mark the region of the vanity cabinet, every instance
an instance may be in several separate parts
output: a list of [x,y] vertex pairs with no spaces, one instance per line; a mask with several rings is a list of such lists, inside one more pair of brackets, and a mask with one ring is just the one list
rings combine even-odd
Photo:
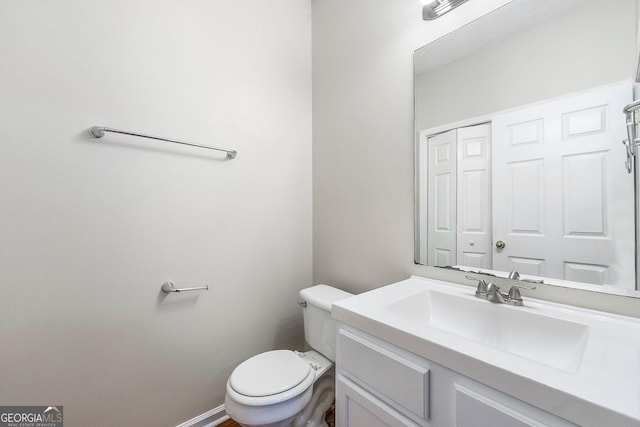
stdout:
[[511,427],[542,426],[565,427],[575,425],[533,406],[498,391],[398,347],[349,326],[343,325],[338,328],[336,371],[336,427],[412,426],[435,427]]

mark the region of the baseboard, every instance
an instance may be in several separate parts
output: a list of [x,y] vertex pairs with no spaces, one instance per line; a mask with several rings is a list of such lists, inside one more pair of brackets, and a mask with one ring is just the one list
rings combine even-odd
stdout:
[[219,406],[176,426],[177,427],[212,427],[216,426],[231,418],[226,414],[225,406],[224,404]]

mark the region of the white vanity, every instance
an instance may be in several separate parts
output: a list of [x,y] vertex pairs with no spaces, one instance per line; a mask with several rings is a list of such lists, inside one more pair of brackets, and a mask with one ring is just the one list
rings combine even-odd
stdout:
[[614,315],[524,297],[524,307],[493,303],[476,297],[472,287],[417,277],[412,278],[334,303],[332,315],[340,324],[337,337],[336,398],[337,404],[336,425],[340,427],[410,426],[457,427],[547,426],[640,426],[640,319]]

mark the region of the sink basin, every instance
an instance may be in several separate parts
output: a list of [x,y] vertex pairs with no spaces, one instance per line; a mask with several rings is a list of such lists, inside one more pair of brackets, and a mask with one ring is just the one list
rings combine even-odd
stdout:
[[431,290],[426,290],[382,306],[383,310],[420,330],[427,331],[432,328],[524,358],[570,373],[578,372],[590,329],[587,325],[533,312],[528,307],[514,307],[501,304],[496,304],[467,295],[452,294]]

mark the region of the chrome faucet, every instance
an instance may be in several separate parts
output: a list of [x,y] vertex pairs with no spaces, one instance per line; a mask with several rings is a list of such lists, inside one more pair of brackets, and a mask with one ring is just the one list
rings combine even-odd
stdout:
[[501,292],[499,286],[493,283],[488,283],[484,280],[469,276],[464,276],[470,280],[477,280],[478,282],[475,294],[476,298],[484,299],[494,303],[504,303],[516,306],[523,306],[523,300],[521,295],[519,289],[526,289],[531,290],[536,289],[535,286],[530,286],[518,284],[514,284],[507,293]]
[[489,283],[487,288],[487,292],[486,299],[491,302],[498,303],[504,303],[508,300],[508,295],[501,292],[499,287],[493,283]]

